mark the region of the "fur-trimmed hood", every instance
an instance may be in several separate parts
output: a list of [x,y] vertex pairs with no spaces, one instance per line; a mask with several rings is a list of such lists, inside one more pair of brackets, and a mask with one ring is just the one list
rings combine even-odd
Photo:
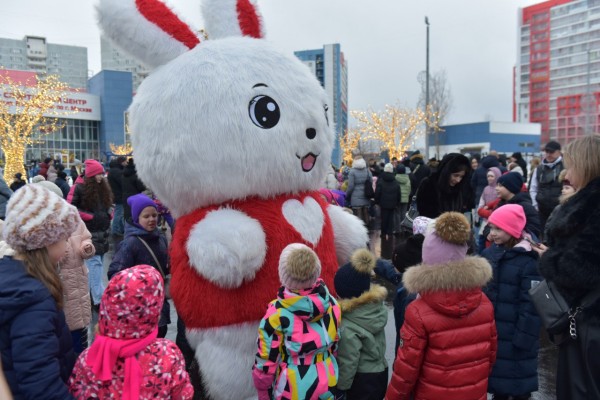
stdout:
[[407,269],[403,277],[403,283],[405,288],[411,293],[419,293],[437,291],[458,291],[484,287],[492,277],[492,271],[489,262],[484,258],[477,256],[468,256],[464,260],[456,261],[441,265],[425,265],[421,264]]
[[442,314],[462,316],[469,313],[480,305],[483,294],[481,290],[492,278],[492,268],[486,259],[476,256],[470,256],[462,260],[434,266],[421,264],[407,269],[403,276],[404,287],[411,293],[419,293],[420,297],[431,307]]
[[384,301],[388,293],[386,288],[380,285],[376,284],[371,284],[370,290],[364,293],[358,297],[347,299],[343,299],[337,300],[343,313],[350,312],[366,304],[373,303],[378,303]]
[[364,159],[360,158],[353,161],[352,168],[361,169],[365,169],[366,167],[366,162]]

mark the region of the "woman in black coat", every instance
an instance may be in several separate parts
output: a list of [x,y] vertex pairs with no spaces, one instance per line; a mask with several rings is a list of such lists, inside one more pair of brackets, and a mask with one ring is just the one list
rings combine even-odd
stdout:
[[417,208],[420,216],[431,218],[436,218],[440,215],[445,212],[453,211],[463,213],[468,212],[473,206],[473,197],[470,182],[471,167],[469,159],[464,155],[456,153],[450,153],[445,156],[440,163],[437,172],[426,178],[422,181],[416,193],[417,199]]
[[132,196],[144,192],[146,188],[142,181],[138,177],[133,158],[130,158],[122,173],[122,192],[123,214],[124,221],[131,221],[131,207],[127,204],[127,199]]
[[[592,135],[575,140],[566,147],[563,155],[568,169],[566,177],[577,191],[555,214],[553,225],[549,228],[545,243],[538,251],[541,255],[539,269],[544,278],[554,283],[570,307],[580,306],[585,295],[600,292],[600,135]],[[558,400],[578,400],[600,399],[600,318],[600,299],[597,295],[594,301],[585,305],[576,320],[577,339],[569,337],[559,348],[556,395]]]
[[399,183],[395,179],[393,172],[393,165],[389,163],[384,166],[384,172],[379,177],[376,184],[375,201],[381,208],[381,236],[384,237],[388,235],[392,235],[393,228],[394,212],[395,208],[400,205],[401,196]]

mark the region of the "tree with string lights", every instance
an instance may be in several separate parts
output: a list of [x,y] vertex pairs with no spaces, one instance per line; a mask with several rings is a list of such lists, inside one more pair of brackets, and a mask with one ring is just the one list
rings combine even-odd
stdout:
[[124,156],[128,158],[132,157],[132,153],[133,151],[132,146],[130,143],[126,143],[122,145],[116,145],[110,142],[109,146],[113,155],[118,156]]
[[347,129],[344,134],[344,135],[340,137],[340,146],[343,153],[342,158],[345,163],[349,164],[353,159],[355,151],[359,149],[359,145],[362,138],[360,134],[361,133],[354,129]]
[[4,178],[8,183],[18,171],[25,176],[24,161],[26,147],[39,141],[41,136],[61,129],[63,126],[58,117],[72,112],[60,110],[57,106],[69,88],[54,75],[49,75],[43,78],[38,78],[29,79],[25,82],[17,82],[10,77],[7,71],[0,71],[0,91],[3,91],[3,95],[0,99],[0,146],[4,154],[6,162],[4,172]]
[[439,127],[439,119],[438,114],[434,112],[429,108],[425,111],[418,109],[402,108],[398,106],[386,105],[383,111],[379,112],[369,109],[366,111],[351,111],[351,115],[357,120],[358,124],[356,130],[364,140],[372,139],[381,142],[380,151],[387,150],[389,158],[395,157],[400,159],[405,151],[413,147],[416,139],[425,133],[425,126],[427,126],[430,132],[438,132],[442,130]]

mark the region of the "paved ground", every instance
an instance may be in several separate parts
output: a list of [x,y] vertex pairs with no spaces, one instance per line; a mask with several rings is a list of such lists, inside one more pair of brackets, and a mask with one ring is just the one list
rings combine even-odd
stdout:
[[[555,383],[557,352],[556,347],[550,343],[544,334],[542,334],[541,343],[541,347],[539,355],[539,370],[540,390],[532,395],[532,399],[539,400],[549,400],[555,398]],[[386,358],[390,367],[390,374],[394,357],[395,333],[392,302],[393,298],[394,288],[387,284],[390,294],[386,302],[389,308],[389,312],[388,323],[386,327],[386,337],[387,343]],[[390,259],[396,241],[393,237],[387,240],[380,239],[379,233],[371,235],[371,250],[378,256],[383,258]],[[177,314],[171,300],[171,318],[172,322],[169,326],[167,337],[175,342]],[[113,252],[112,251],[105,255],[104,260],[105,269],[107,272]],[[92,323],[95,325],[95,319]],[[106,273],[104,278],[106,281]]]

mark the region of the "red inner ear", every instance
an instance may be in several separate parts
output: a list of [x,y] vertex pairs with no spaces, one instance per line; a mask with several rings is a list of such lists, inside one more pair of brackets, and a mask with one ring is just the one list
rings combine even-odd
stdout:
[[250,2],[250,0],[237,0],[237,6],[238,21],[243,35],[258,38],[262,38],[262,33],[260,29],[260,19],[254,7]]
[[200,43],[198,38],[187,25],[183,22],[163,3],[157,0],[136,0],[136,6],[139,12],[148,20],[175,39],[191,49]]

